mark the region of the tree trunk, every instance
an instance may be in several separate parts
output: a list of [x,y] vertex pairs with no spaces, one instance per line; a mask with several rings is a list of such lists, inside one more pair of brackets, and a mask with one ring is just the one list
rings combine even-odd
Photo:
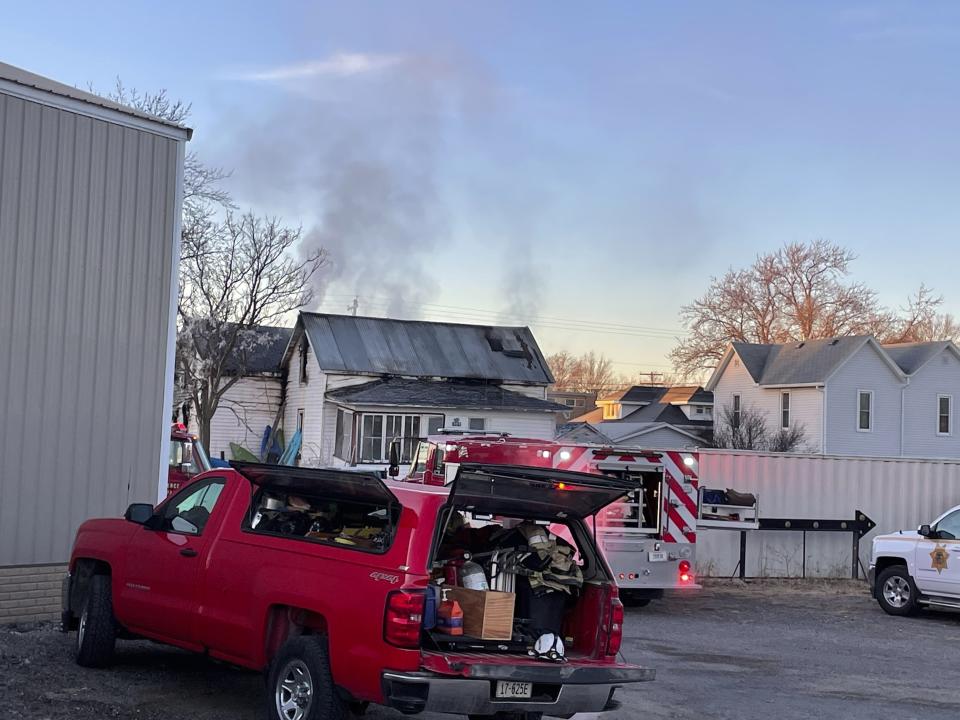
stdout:
[[211,454],[210,446],[211,426],[211,417],[197,411],[197,420],[201,444],[202,444],[208,455]]

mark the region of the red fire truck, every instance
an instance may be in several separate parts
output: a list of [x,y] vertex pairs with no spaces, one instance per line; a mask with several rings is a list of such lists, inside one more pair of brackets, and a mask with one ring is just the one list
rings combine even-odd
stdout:
[[577,445],[539,439],[513,437],[505,434],[432,435],[421,442],[405,480],[431,485],[450,484],[460,463],[545,467],[628,478],[636,481],[636,489],[622,501],[604,509],[595,519],[597,538],[616,577],[624,600],[644,606],[652,599],[662,597],[664,589],[697,589],[694,575],[698,482],[698,456],[695,452],[652,450],[594,445]]
[[198,474],[210,469],[211,465],[206,453],[198,437],[188,432],[186,426],[182,423],[173,423],[171,427],[171,438],[168,474],[168,496],[179,490],[188,481]]

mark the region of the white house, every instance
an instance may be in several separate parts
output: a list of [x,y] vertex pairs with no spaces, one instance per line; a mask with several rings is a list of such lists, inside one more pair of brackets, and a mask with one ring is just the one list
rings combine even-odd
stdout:
[[289,439],[297,428],[302,431],[301,465],[383,464],[388,460],[390,441],[400,438],[402,461],[408,462],[419,438],[444,428],[504,432],[523,437],[553,438],[556,413],[565,407],[546,400],[546,389],[554,380],[531,331],[525,327],[500,327],[336,315],[301,312],[282,361],[285,384],[283,419],[285,436]]
[[960,458],[960,435],[954,427],[954,397],[960,397],[960,350],[950,341],[882,346],[871,336],[853,336],[775,345],[731,343],[705,388],[713,391],[718,422],[724,422],[728,412],[736,419],[748,406],[764,413],[772,430],[800,425],[804,428],[805,451],[825,454]]
[[[242,373],[223,395],[211,421],[209,446],[207,450],[210,457],[228,459],[232,458],[230,444],[235,443],[258,454],[265,427],[275,422],[283,391],[283,377],[281,363],[292,332],[291,327],[259,326],[246,334],[256,333],[256,339],[247,343],[251,349],[245,355],[242,365]],[[187,409],[190,432],[199,433],[195,416]],[[228,380],[241,368],[228,368],[225,373]]]
[[629,389],[606,395],[596,400],[596,409],[569,422],[558,428],[557,438],[572,442],[598,442],[658,449],[691,449],[709,444],[712,428],[713,395],[699,386],[634,386]]

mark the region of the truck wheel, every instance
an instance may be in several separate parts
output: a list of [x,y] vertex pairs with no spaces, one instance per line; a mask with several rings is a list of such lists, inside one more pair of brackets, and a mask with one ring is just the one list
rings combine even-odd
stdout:
[[85,667],[102,667],[109,664],[113,657],[116,638],[116,625],[112,610],[111,577],[104,575],[95,575],[91,579],[78,625],[76,655],[76,663]]
[[272,662],[268,678],[269,719],[274,720],[345,720],[347,713],[346,705],[337,693],[330,670],[327,649],[323,639],[313,636],[301,636],[287,641],[279,650]]
[[876,597],[882,609],[889,614],[899,616],[905,616],[913,614],[917,608],[917,589],[905,566],[897,565],[888,568],[881,573],[877,581]]
[[628,607],[642,608],[648,606],[652,599],[648,597],[642,597],[640,594],[633,591],[621,589],[619,593],[620,598],[624,605]]

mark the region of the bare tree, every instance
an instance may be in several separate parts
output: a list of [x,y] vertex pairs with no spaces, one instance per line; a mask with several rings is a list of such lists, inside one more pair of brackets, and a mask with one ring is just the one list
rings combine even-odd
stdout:
[[239,216],[230,213],[210,232],[196,238],[185,236],[184,243],[193,243],[181,262],[180,331],[178,338],[178,369],[183,387],[189,392],[203,444],[209,446],[210,422],[224,395],[243,375],[248,361],[269,338],[257,329],[261,325],[275,324],[289,313],[310,304],[313,296],[310,279],[326,262],[326,254],[319,249],[295,259],[293,250],[300,240],[301,231],[283,226],[276,218],[261,218],[249,213]]
[[670,353],[678,372],[687,378],[715,367],[729,342],[779,343],[856,334],[873,334],[882,342],[933,339],[934,333],[946,333],[945,337],[955,337],[959,328],[953,318],[940,312],[943,299],[922,286],[906,307],[893,311],[881,306],[874,291],[863,284],[848,281],[849,267],[855,256],[849,251],[822,239],[809,243],[790,243],[774,252],[759,256],[749,268],[728,270],[722,277],[713,279],[705,294],[681,309],[681,319],[690,332]]
[[615,384],[616,378],[613,369],[613,362],[603,355],[590,351],[574,357],[567,351],[562,351],[546,357],[547,362],[555,379],[555,387],[560,390],[591,392],[611,390]]
[[772,433],[767,426],[767,414],[753,406],[743,406],[737,413],[729,404],[721,407],[721,416],[714,421],[713,443],[714,447],[746,450],[777,452],[796,452],[805,448],[805,427],[801,424],[794,424],[789,427]]

